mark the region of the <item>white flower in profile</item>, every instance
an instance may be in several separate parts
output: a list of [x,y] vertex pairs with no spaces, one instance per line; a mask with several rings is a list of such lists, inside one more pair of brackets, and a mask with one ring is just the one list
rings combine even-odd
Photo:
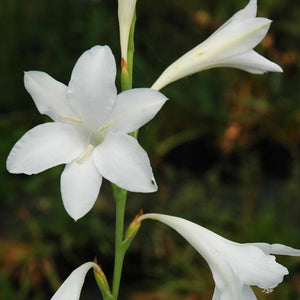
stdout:
[[268,19],[256,17],[257,9],[257,0],[250,0],[247,6],[243,9],[239,11],[234,15],[213,34],[203,42],[185,54],[168,67],[161,75],[153,85],[152,88],[159,90],[170,83],[189,75],[193,74],[197,72],[217,67],[229,67],[241,69],[248,72],[258,74],[264,73],[269,71],[276,72],[282,72],[281,67],[260,55],[252,49],[265,37],[272,21]]
[[120,38],[121,52],[121,56],[125,61],[127,64],[127,58],[128,44],[131,25],[133,18],[135,10],[137,0],[118,0],[118,16],[119,24]]
[[212,272],[215,283],[215,288],[212,300],[253,300],[257,299],[253,291],[250,286],[254,285],[263,289],[267,292],[271,292],[283,279],[283,276],[288,274],[288,270],[283,266],[276,262],[274,256],[269,254],[300,256],[300,250],[294,249],[281,244],[251,243],[241,244],[228,240],[205,228],[182,218],[159,214],[146,214],[139,217],[138,222],[147,219],[153,219],[161,222],[171,227],[184,237],[203,257],[207,262]]
[[44,72],[34,71],[26,72],[24,77],[25,87],[32,97],[40,113],[47,115],[55,121],[39,125],[30,130],[15,144],[7,159],[7,169],[12,173],[36,174],[60,164],[67,164],[61,176],[61,191],[63,203],[70,216],[76,220],[86,214],[93,206],[98,196],[103,177],[128,191],[139,192],[155,192],[157,188],[147,154],[135,139],[127,134],[139,128],[152,119],[166,101],[166,97],[153,89],[147,88],[133,89],[117,94],[115,85],[116,67],[114,58],[109,46],[96,46],[82,54],[76,63],[68,86],[57,81]]
[[79,300],[82,288],[87,272],[92,268],[97,272],[101,272],[100,268],[96,263],[92,262],[87,262],[82,265],[73,271],[63,283],[50,300]]

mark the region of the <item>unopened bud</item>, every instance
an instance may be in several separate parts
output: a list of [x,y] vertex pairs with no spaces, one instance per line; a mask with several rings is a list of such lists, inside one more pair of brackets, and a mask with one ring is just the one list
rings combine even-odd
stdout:
[[136,216],[135,216],[133,220],[130,224],[125,235],[125,238],[123,242],[128,248],[130,244],[133,239],[137,233],[140,227],[141,223],[138,219],[139,219],[139,217],[143,215],[143,211],[142,208]]
[[109,285],[109,284],[105,275],[100,264],[99,265],[97,259],[95,256],[94,263],[96,263],[98,265],[98,269],[94,268],[94,276],[98,286],[105,299],[113,299]]

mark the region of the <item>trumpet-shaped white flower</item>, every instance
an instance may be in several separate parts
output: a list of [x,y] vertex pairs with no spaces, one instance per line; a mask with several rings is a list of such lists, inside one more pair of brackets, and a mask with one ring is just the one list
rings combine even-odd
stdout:
[[55,121],[36,126],[25,134],[14,146],[7,159],[7,169],[12,173],[36,174],[59,164],[67,164],[61,176],[61,190],[63,203],[68,213],[76,220],[86,214],[93,206],[98,196],[103,177],[127,190],[135,192],[155,192],[157,188],[152,172],[148,156],[135,139],[127,134],[139,128],[153,118],[165,102],[167,97],[152,89],[146,88],[128,90],[117,95],[115,84],[116,67],[114,58],[109,47],[105,46],[96,46],[82,54],[75,65],[68,87],[57,81],[45,73],[36,71],[26,72],[24,77],[25,87],[32,97],[40,113],[47,115]]
[[100,268],[96,263],[92,262],[87,262],[79,267],[73,271],[60,287],[56,292],[51,299],[52,300],[79,300],[82,288],[87,273],[92,267],[96,272],[100,272]]
[[128,44],[131,25],[133,18],[137,0],[118,0],[118,10],[119,28],[120,34],[121,54],[122,58],[127,62],[127,58]]
[[252,243],[240,244],[226,239],[209,230],[187,220],[177,217],[159,214],[146,214],[139,217],[138,222],[147,219],[155,219],[171,227],[184,237],[204,258],[208,263],[213,275],[216,284],[212,300],[253,300],[257,299],[253,291],[250,286],[255,285],[269,292],[279,284],[283,280],[283,276],[288,274],[288,270],[283,266],[276,262],[275,258],[272,254],[300,256],[300,250],[295,249],[280,244]]
[[250,0],[247,6],[243,9],[239,11],[234,15],[223,25],[207,39],[203,42],[185,54],[167,68],[161,75],[153,85],[152,88],[159,90],[168,84],[186,76],[197,72],[216,67],[229,67],[241,69],[248,72],[258,74],[270,71],[275,72],[282,72],[281,67],[260,55],[252,49],[265,37],[270,26],[271,20],[264,18],[260,18],[256,17],[257,7],[257,0]]

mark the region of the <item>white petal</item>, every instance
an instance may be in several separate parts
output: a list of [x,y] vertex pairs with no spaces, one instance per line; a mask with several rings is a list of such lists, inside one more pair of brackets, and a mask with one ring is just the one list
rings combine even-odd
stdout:
[[60,164],[67,163],[71,161],[79,155],[82,151],[84,146],[83,137],[79,134],[77,130],[70,125],[66,124],[53,122],[54,123],[47,123],[39,125],[28,131],[14,146],[7,159],[7,168],[10,173],[24,173],[29,175],[39,173],[45,170]]
[[244,19],[250,18],[254,18],[256,16],[257,10],[257,0],[250,0],[246,7],[243,9],[239,11],[234,15],[233,14],[232,20],[234,20],[236,22],[240,21]]
[[242,289],[240,299],[245,300],[257,300],[257,298],[254,293],[251,287],[247,285],[244,285]]
[[112,109],[116,95],[115,79],[116,73],[116,68],[114,56],[108,46],[95,46],[81,55],[74,67],[68,89],[68,96],[72,109],[78,114],[80,118],[84,120],[95,128],[99,127],[105,123]]
[[26,89],[29,93],[33,99],[37,108],[41,114],[45,114],[52,118],[53,120],[58,121],[62,119],[59,115],[66,115],[72,117],[76,117],[72,111],[66,98],[67,88],[64,84],[54,79],[46,73],[38,71],[29,71],[24,73],[24,84]]
[[229,58],[225,58],[227,59],[222,63],[220,61],[219,66],[227,67],[231,67],[241,69],[248,72],[256,74],[261,74],[267,72],[283,72],[282,68],[278,65],[262,56],[253,50],[249,51],[240,55]]
[[257,1],[255,0],[250,0],[246,7],[236,13],[211,35],[211,37],[215,34],[220,31],[230,23],[237,23],[247,19],[255,18],[257,11]]
[[249,244],[239,244],[235,243],[230,247],[228,247],[226,253],[223,254],[229,262],[236,273],[243,282],[248,285],[255,285],[264,289],[276,287],[283,279],[284,275],[288,275],[288,270],[284,267],[275,261],[275,257],[271,255],[267,255],[259,248]]
[[91,155],[90,155],[81,162],[74,161],[66,165],[66,166],[61,176],[61,191],[63,203],[65,208],[68,213],[75,221],[82,217],[91,210],[94,204],[97,199],[100,189],[102,181],[102,177],[99,173],[95,166],[93,161]]
[[157,113],[161,108],[167,99],[164,95],[157,91],[149,88],[141,88],[137,89],[133,89],[125,91],[121,93],[117,96],[116,102],[110,117],[112,124],[111,130],[116,131],[114,132],[120,131],[128,133],[133,131],[139,128],[151,120]]
[[81,291],[87,272],[92,268],[99,270],[99,266],[96,264],[92,262],[87,262],[76,269],[72,272],[56,292],[51,299],[52,300],[79,300]]
[[270,26],[271,20],[264,18],[257,18],[253,19],[247,19],[237,23],[232,23],[223,28],[222,30],[210,37],[191,51],[196,56],[195,62],[199,61],[198,63],[201,68],[211,63],[221,61],[227,58],[247,52],[256,46],[265,36]]
[[220,298],[221,294],[218,288],[216,287],[215,287],[212,300],[218,300],[222,299]]
[[134,138],[123,133],[110,133],[105,138],[103,142],[93,151],[93,155],[94,161],[98,169],[102,176],[114,183],[120,187],[133,192],[153,192],[157,190],[157,186],[155,182],[147,153],[142,148]]
[[252,243],[252,245],[259,247],[265,254],[269,254],[282,255],[296,256],[300,256],[300,251],[299,249],[295,249],[291,247],[285,245],[279,244],[258,243],[257,243]]
[[257,300],[257,299],[251,287],[247,285],[243,285],[243,286],[238,295],[232,295],[232,294],[228,288],[226,291],[221,292],[217,287],[217,285],[215,288],[212,300]]
[[[244,285],[243,283],[235,273],[227,261],[222,258],[219,253],[216,253],[214,260],[210,259],[207,261],[212,272],[216,287],[215,288],[214,296],[217,300],[219,295],[219,299],[224,300],[237,300],[244,299],[240,297],[242,289]],[[201,252],[198,253],[202,254]]]

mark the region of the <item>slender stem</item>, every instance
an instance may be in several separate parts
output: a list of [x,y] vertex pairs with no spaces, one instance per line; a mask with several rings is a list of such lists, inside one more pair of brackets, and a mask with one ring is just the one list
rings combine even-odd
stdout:
[[113,184],[113,194],[115,199],[116,205],[116,215],[115,238],[115,257],[114,270],[112,290],[113,299],[116,300],[118,297],[120,283],[124,258],[126,250],[122,247],[124,227],[124,223],[125,211],[126,203],[127,191],[118,187]]

